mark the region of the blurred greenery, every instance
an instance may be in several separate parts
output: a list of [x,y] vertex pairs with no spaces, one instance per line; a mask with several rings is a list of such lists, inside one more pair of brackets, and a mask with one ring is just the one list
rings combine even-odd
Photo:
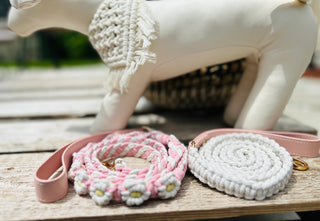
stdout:
[[1,0],[0,7],[0,18],[2,17],[6,17],[10,6],[10,4],[9,0]]
[[7,51],[11,57],[6,59],[0,59],[0,67],[55,67],[75,65],[82,65],[102,63],[101,59],[97,53],[93,48],[87,37],[85,35],[72,31],[67,30],[49,29],[50,30],[39,31],[32,35],[26,38],[19,38],[14,42],[9,42],[8,45],[2,43],[3,51]]
[[[77,60],[66,60],[60,61],[60,62],[58,66],[72,66],[87,65],[98,64],[102,64],[102,61],[98,60],[86,60],[81,59]],[[52,61],[48,60],[38,60],[34,61],[30,61],[23,64],[24,67],[52,67],[56,66]],[[21,66],[23,65],[16,63],[18,62],[0,62],[0,67],[14,67]]]
[[[47,67],[54,66],[56,67],[68,65],[92,64],[101,62],[100,57],[92,47],[87,37],[87,36],[74,31],[59,29],[48,29],[46,30],[39,31],[27,38],[18,38],[14,41],[8,42],[0,42],[2,56],[0,56],[0,67],[6,66],[6,67],[10,66],[27,67],[32,66]],[[1,26],[6,23],[7,14],[10,7],[9,0],[1,0],[0,7],[0,28],[4,28]]]
[[97,53],[92,47],[87,37],[79,33],[71,31],[59,30],[47,30],[38,32],[37,35],[39,36],[41,48],[41,58],[46,61],[49,60],[53,63],[54,66],[59,66],[63,64],[77,64],[81,61],[86,64],[93,62],[99,62],[100,59]]

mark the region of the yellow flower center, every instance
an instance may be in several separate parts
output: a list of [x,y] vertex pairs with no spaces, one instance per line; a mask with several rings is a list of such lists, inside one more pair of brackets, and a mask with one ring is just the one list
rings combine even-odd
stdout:
[[78,186],[81,186],[82,184],[82,182],[80,180],[77,182]]
[[95,194],[100,197],[104,196],[104,192],[98,189],[95,191]]
[[134,191],[130,193],[130,197],[133,198],[137,198],[141,197],[142,193],[138,191]]
[[167,185],[166,190],[168,192],[172,191],[175,187],[175,184],[171,183],[172,184]]

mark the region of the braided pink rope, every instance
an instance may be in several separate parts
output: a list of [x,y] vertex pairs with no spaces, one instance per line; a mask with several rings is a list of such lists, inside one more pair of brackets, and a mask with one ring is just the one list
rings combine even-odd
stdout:
[[[155,198],[159,197],[164,199],[174,197],[180,188],[182,178],[184,178],[187,167],[187,148],[172,135],[167,135],[159,131],[152,131],[148,132],[142,131],[131,131],[133,132],[121,133],[114,132],[108,135],[99,143],[89,143],[77,153],[74,153],[73,162],[69,171],[69,178],[74,181],[74,187],[76,192],[80,195],[89,194],[98,205],[106,205],[112,200],[119,201],[124,200],[128,206],[139,205],[149,198]],[[101,163],[113,159],[126,156],[129,157],[136,157],[148,160],[152,164],[149,168],[137,169],[132,169],[121,163],[116,164],[115,171],[110,170]]]

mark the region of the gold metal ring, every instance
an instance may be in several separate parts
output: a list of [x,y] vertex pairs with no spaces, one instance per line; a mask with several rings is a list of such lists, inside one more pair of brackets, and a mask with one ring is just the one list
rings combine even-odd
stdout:
[[308,169],[309,168],[308,164],[304,161],[300,159],[294,158],[293,159],[293,169],[301,171],[304,171]]
[[143,126],[141,127],[143,131],[148,132],[149,132],[153,130],[149,127],[147,126]]
[[108,168],[110,170],[114,171],[115,169],[115,161],[113,160],[111,160],[109,161],[101,163]]

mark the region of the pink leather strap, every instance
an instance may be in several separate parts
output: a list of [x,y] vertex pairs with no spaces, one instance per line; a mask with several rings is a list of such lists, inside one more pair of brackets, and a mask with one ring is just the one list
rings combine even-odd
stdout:
[[[34,183],[37,197],[40,202],[47,203],[54,202],[64,197],[68,191],[68,179],[67,175],[69,167],[70,167],[73,153],[77,152],[89,142],[99,142],[107,135],[112,132],[102,133],[103,134],[92,135],[75,141],[65,146],[58,150],[37,169],[34,175]],[[288,132],[258,131],[254,130],[232,129],[213,129],[205,132],[196,137],[193,141],[197,147],[212,137],[228,133],[249,133],[260,134],[275,140],[277,142],[282,146],[286,148],[291,155],[296,155],[308,157],[319,157],[320,139],[316,136],[307,134]],[[60,175],[52,179],[48,178],[62,166],[62,171]],[[133,130],[123,130],[118,133],[123,133]]]
[[[40,202],[47,203],[54,202],[60,199],[64,198],[68,191],[68,170],[71,164],[72,156],[73,153],[78,151],[90,142],[97,142],[101,141],[104,137],[113,132],[106,132],[108,133],[103,133],[89,136],[75,141],[65,146],[58,150],[43,163],[36,171],[34,175],[34,183],[37,197]],[[52,179],[49,179],[51,175],[57,171],[61,166],[62,164],[62,171],[60,175]],[[132,129],[130,130],[122,130],[116,133],[123,133],[133,131]]]
[[[211,138],[217,136],[229,133],[248,133],[259,134],[267,137],[274,140],[286,149],[290,154],[294,156],[311,157],[318,157],[319,153],[320,143],[320,138],[314,135],[306,134],[302,133],[288,132],[262,131],[256,130],[234,129],[229,128],[231,129],[225,128],[227,129],[215,129],[206,131],[197,136],[194,140],[194,146],[199,147],[205,142]],[[192,141],[191,141],[189,146],[191,145]]]

